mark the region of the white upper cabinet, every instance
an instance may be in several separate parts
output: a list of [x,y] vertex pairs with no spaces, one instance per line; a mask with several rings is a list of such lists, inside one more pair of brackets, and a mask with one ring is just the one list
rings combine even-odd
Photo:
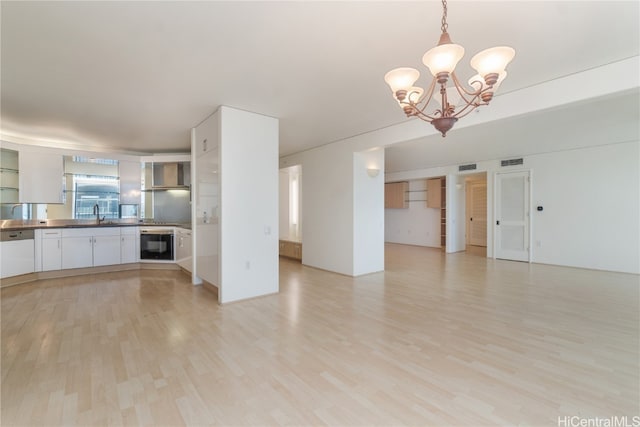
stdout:
[[198,156],[211,151],[217,149],[218,145],[219,131],[219,114],[216,112],[199,125],[195,130],[195,155]]
[[19,203],[47,203],[58,204],[63,203],[63,155],[45,151],[21,150],[19,154]]

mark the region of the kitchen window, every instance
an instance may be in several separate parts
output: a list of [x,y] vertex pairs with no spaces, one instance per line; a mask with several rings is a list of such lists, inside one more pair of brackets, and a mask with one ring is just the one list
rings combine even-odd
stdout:
[[70,211],[71,217],[75,219],[95,219],[94,207],[97,203],[100,209],[100,216],[107,218],[118,218],[119,214],[118,210],[120,194],[120,184],[118,167],[119,161],[110,159],[100,159],[76,156],[65,156],[65,194],[66,198],[65,205]]
[[106,218],[118,218],[119,194],[119,180],[115,177],[105,177],[81,175],[73,175],[73,218],[78,219],[90,219],[95,218],[94,207],[97,203],[99,207],[100,215]]

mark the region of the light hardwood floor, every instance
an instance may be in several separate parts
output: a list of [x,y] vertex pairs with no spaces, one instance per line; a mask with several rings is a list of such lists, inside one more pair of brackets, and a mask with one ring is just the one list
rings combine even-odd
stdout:
[[2,425],[441,425],[558,425],[558,416],[603,417],[639,415],[639,276],[494,260],[468,254],[444,254],[440,250],[387,244],[385,272],[355,279],[309,268],[283,258],[280,263],[281,293],[221,307],[208,290],[191,286],[186,275],[175,271],[132,271],[47,280],[1,290]]

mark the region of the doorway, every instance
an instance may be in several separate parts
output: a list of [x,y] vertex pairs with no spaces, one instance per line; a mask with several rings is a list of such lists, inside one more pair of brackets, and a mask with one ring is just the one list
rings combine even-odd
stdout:
[[487,177],[486,173],[469,175],[465,177],[465,246],[468,253],[484,256],[486,256],[487,244]]

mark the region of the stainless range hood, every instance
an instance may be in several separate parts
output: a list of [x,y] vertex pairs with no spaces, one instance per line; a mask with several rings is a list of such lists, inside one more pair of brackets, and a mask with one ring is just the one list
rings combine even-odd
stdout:
[[190,166],[188,162],[177,162],[173,163],[153,163],[153,189],[183,189],[188,190],[190,187]]

